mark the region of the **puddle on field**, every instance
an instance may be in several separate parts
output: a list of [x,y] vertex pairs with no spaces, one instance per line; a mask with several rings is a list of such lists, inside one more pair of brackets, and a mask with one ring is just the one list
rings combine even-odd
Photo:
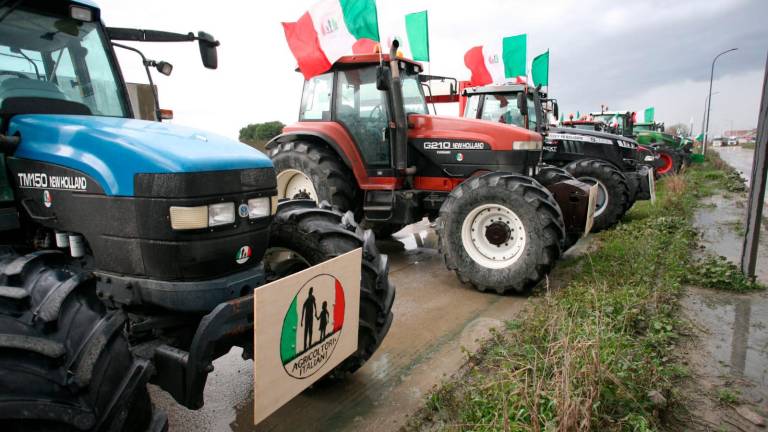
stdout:
[[736,295],[731,293],[692,288],[682,302],[683,309],[696,327],[704,332],[697,348],[703,350],[705,360],[699,365],[708,376],[731,378],[746,380],[746,385],[740,385],[739,390],[744,399],[768,411],[768,319],[768,297],[765,293]]

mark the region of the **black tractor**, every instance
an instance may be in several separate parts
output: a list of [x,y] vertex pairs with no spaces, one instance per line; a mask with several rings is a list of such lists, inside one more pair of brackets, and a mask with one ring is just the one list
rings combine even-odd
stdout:
[[463,109],[462,115],[466,118],[474,118],[520,126],[544,135],[542,159],[545,163],[560,167],[581,181],[598,187],[593,233],[614,226],[636,200],[650,200],[654,185],[653,168],[645,163],[645,155],[639,151],[637,143],[631,138],[594,130],[552,127],[547,120],[551,112],[556,119],[558,112],[557,101],[548,98],[539,88],[520,82],[478,87],[465,86],[460,97],[465,99],[460,105]]

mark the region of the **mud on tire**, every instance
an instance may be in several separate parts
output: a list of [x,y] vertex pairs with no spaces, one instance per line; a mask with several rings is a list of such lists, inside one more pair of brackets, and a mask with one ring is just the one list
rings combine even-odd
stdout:
[[[513,174],[493,173],[468,179],[453,190],[440,209],[437,227],[439,249],[448,268],[456,273],[462,282],[471,284],[480,291],[494,291],[501,294],[512,291],[520,293],[530,289],[541,280],[554,266],[561,253],[561,247],[565,233],[560,209],[549,191],[532,178]],[[464,245],[462,231],[466,219],[474,212],[489,205],[504,206],[512,212],[520,221],[524,229],[525,244],[515,260],[501,268],[491,268],[473,259]]]
[[144,431],[152,424],[165,424],[165,417],[152,419],[152,407],[145,385],[152,371],[150,364],[145,360],[133,359],[123,332],[126,316],[120,311],[107,309],[96,295],[94,283],[89,274],[79,269],[63,254],[57,251],[43,251],[20,255],[7,248],[0,251],[0,390],[0,431],[15,431],[106,430],[113,431]]
[[592,232],[597,232],[611,227],[617,223],[628,208],[627,206],[630,201],[630,190],[625,176],[616,168],[607,162],[591,159],[586,159],[573,162],[565,166],[566,170],[578,179],[594,185],[595,180],[604,186],[607,193],[607,201],[603,209],[598,209],[595,214]]
[[[293,141],[289,142],[278,143],[269,151],[278,177],[282,171],[291,169],[300,171],[311,180],[318,196],[288,196],[284,198],[309,198],[319,202],[326,201],[343,212],[351,210],[359,217],[362,210],[359,205],[358,192],[356,185],[356,180],[348,168],[335,152],[324,146],[304,141]],[[281,199],[283,191],[278,190]]]
[[[395,288],[388,278],[389,268],[388,257],[379,253],[376,247],[374,234],[369,230],[363,231],[354,222],[351,213],[343,215],[333,210],[327,202],[322,202],[319,208],[312,200],[293,200],[280,202],[271,228],[269,249],[287,249],[293,251],[306,261],[305,265],[315,265],[360,247],[363,248],[360,295],[360,322],[357,352],[345,360],[330,373],[329,378],[339,378],[360,368],[373,354],[379,346],[390,328],[393,317],[391,310],[395,296]],[[290,272],[301,269],[294,267]]]

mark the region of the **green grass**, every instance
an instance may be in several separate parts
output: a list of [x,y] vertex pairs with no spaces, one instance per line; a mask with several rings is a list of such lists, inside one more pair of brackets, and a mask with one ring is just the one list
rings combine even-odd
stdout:
[[408,428],[419,429],[426,423],[446,430],[567,430],[634,431],[655,430],[661,423],[659,413],[663,411],[649,400],[648,392],[660,391],[667,400],[667,409],[673,407],[677,399],[675,385],[688,371],[675,360],[674,349],[679,337],[678,302],[696,241],[690,220],[699,199],[717,191],[735,187],[732,175],[719,169],[717,161],[709,160],[678,176],[667,178],[659,184],[657,205],[639,202],[617,227],[598,235],[599,249],[568,264],[578,270],[566,288],[544,296],[525,312],[523,316],[495,334],[473,361],[466,375],[447,384],[430,396],[429,402]]
[[721,388],[718,392],[717,397],[718,401],[723,404],[730,405],[736,404],[741,400],[738,393],[726,388]]

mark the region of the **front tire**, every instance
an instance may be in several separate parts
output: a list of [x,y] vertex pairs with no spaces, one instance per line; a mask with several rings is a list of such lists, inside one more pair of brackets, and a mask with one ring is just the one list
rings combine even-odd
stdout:
[[326,201],[343,212],[352,211],[358,216],[361,211],[355,179],[351,172],[335,152],[324,146],[304,141],[291,141],[278,144],[269,152],[277,174],[278,194],[278,199],[310,199],[318,203]]
[[82,271],[63,254],[57,251],[41,251],[21,256],[8,250],[0,253],[0,354],[0,424],[3,431],[50,431],[81,430],[144,431],[152,420],[152,406],[145,385],[151,373],[149,361],[134,359],[123,331],[126,316],[122,311],[109,309],[97,298],[94,283],[89,273]]
[[554,266],[561,253],[561,247],[565,233],[560,209],[547,189],[531,178],[513,174],[494,173],[468,179],[453,190],[440,209],[437,229],[439,247],[447,267],[455,272],[463,283],[469,283],[481,291],[494,291],[500,294],[512,291],[520,293],[530,289],[541,280]]
[[268,273],[278,278],[307,268],[361,247],[363,252],[360,293],[360,315],[357,351],[338,366],[329,374],[330,379],[342,377],[359,369],[374,353],[388,332],[393,319],[392,308],[395,296],[395,288],[388,278],[389,267],[388,258],[377,250],[373,233],[369,230],[364,231],[355,224],[349,213],[345,216],[333,210],[328,203],[322,203],[319,209],[311,200],[293,200],[280,202],[270,232],[270,243],[265,259]]
[[597,207],[595,211],[594,224],[591,232],[597,232],[611,227],[617,223],[626,211],[630,196],[630,190],[625,176],[611,164],[600,160],[586,159],[573,162],[567,165],[565,169],[580,181],[593,185],[598,184],[598,192]]

